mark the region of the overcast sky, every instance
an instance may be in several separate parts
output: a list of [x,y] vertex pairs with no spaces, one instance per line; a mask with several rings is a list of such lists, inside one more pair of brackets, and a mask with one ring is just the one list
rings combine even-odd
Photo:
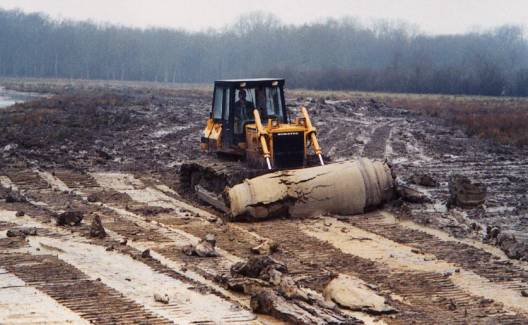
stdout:
[[90,19],[99,22],[105,22],[140,27],[156,26],[182,28],[190,30],[203,30],[209,27],[221,27],[234,21],[236,17],[247,12],[259,10],[272,13],[286,23],[298,24],[328,17],[355,16],[366,22],[380,18],[405,21],[417,26],[422,31],[433,34],[460,33],[481,28],[485,29],[504,24],[515,24],[528,25],[528,0],[313,0],[140,0],[0,0],[0,7],[7,9],[19,8],[26,12],[45,12],[51,16],[81,20]]

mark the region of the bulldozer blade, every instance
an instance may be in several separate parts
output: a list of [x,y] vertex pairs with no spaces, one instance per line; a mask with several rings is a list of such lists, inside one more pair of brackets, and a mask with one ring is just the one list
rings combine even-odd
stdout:
[[303,169],[281,171],[264,175],[249,179],[227,190],[227,203],[230,215],[234,218],[245,216],[258,219],[276,216],[307,216],[325,213],[348,215],[364,213],[365,209],[376,207],[389,200],[394,196],[394,181],[390,167],[386,163],[363,158],[355,161],[350,161]]

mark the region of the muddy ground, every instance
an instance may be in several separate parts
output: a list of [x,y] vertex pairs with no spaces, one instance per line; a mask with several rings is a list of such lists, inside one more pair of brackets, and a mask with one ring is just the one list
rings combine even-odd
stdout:
[[[528,148],[501,145],[466,135],[465,131],[444,121],[386,105],[368,97],[343,98],[322,96],[317,93],[287,92],[287,103],[294,115],[300,105],[306,105],[315,123],[325,155],[335,161],[364,157],[389,160],[400,183],[407,184],[427,195],[422,202],[401,199],[361,216],[318,216],[307,219],[276,219],[255,223],[235,223],[222,221],[222,214],[208,206],[191,202],[179,194],[178,168],[184,161],[202,158],[198,143],[211,103],[211,89],[205,87],[123,83],[8,80],[1,83],[8,89],[46,93],[46,97],[0,110],[0,248],[0,323],[62,322],[85,323],[226,323],[373,324],[528,323],[528,197]],[[487,187],[485,204],[463,208],[449,203],[449,178],[460,173]],[[196,244],[208,234],[215,234],[215,257],[200,257],[185,248]],[[65,211],[84,217],[78,222],[57,226],[58,216]],[[36,233],[7,237],[23,227],[35,227]],[[415,184],[418,175],[431,175],[434,184]],[[107,234],[103,237],[92,224],[98,218]],[[21,300],[31,304],[33,310],[24,311]],[[258,264],[237,265],[248,261]],[[7,299],[15,294],[18,301]]]

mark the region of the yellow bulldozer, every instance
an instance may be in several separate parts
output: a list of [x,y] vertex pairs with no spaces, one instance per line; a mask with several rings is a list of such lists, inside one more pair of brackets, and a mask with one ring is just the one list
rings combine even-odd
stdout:
[[325,165],[316,130],[305,107],[300,107],[298,116],[292,118],[287,108],[284,95],[284,79],[261,78],[254,79],[219,80],[215,81],[212,108],[201,137],[201,148],[206,155],[198,160],[185,163],[181,166],[180,173],[182,187],[202,201],[206,202],[234,217],[241,216],[256,218],[265,218],[278,215],[306,215],[325,212],[344,214],[362,213],[364,209],[381,204],[393,195],[393,178],[389,167],[386,163],[366,159]]
[[215,82],[212,111],[208,120],[201,139],[202,149],[214,152],[238,156],[245,159],[253,167],[263,167],[264,163],[268,170],[288,168],[297,168],[305,166],[307,161],[309,142],[319,159],[322,166],[324,164],[316,134],[316,130],[312,124],[305,108],[301,108],[302,116],[290,121],[284,98],[284,79],[248,79],[246,80],[221,80]]

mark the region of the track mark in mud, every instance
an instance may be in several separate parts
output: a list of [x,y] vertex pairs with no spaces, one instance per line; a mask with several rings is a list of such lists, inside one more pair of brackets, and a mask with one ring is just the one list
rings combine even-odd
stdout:
[[[127,256],[117,253],[107,252],[104,247],[81,243],[70,240],[65,241],[46,238],[30,239],[32,246],[37,247],[43,244],[60,247],[63,252],[59,253],[58,257],[93,278],[100,278],[101,282],[123,294],[124,296],[142,306],[147,310],[162,317],[184,324],[199,323],[220,323],[229,321],[231,323],[247,323],[254,319],[251,313],[243,310],[237,310],[236,306],[214,295],[208,294],[203,294],[187,289],[188,284],[179,281],[166,275],[158,273],[146,265]],[[157,303],[153,298],[155,294],[166,295],[170,298],[168,305]]]
[[348,222],[357,227],[384,237],[394,241],[434,255],[438,258],[469,270],[493,282],[517,291],[519,296],[521,290],[528,290],[528,264],[521,262],[509,260],[504,254],[493,247],[485,247],[488,245],[475,243],[471,244],[452,238],[445,233],[443,239],[438,237],[440,231],[430,231],[409,222],[400,223],[392,216],[385,213],[375,213],[359,217],[350,217]]
[[29,285],[45,293],[58,302],[92,323],[99,324],[148,322],[152,324],[172,324],[166,319],[157,317],[140,306],[128,299],[123,298],[121,294],[98,281],[89,280],[81,271],[51,255],[36,256],[22,253],[15,253],[11,254],[0,254],[0,266],[15,275]]
[[53,170],[53,175],[58,178],[71,189],[97,187],[98,185],[95,180],[91,175],[84,173],[73,173],[67,170]]
[[[249,298],[238,295],[225,290],[210,280],[222,272],[229,272],[230,266],[234,263],[240,261],[240,259],[220,249],[216,249],[221,253],[220,257],[206,259],[188,256],[182,253],[182,246],[197,243],[200,239],[172,226],[170,221],[184,218],[177,212],[172,212],[164,218],[149,219],[127,210],[119,205],[96,202],[89,205],[105,211],[102,215],[104,226],[117,243],[135,229],[147,235],[143,237],[132,236],[137,240],[127,242],[127,245],[136,249],[141,252],[149,248],[152,256],[162,263],[149,263],[154,260],[142,261],[157,271],[179,279],[183,277],[180,275],[174,276],[174,270],[179,270],[187,279],[194,282],[194,287],[202,287],[206,290],[212,289],[221,296],[229,299],[249,308]],[[111,182],[113,188],[117,188],[122,191],[133,188],[139,197],[146,198],[141,193],[142,189],[147,190],[146,186],[132,175],[128,174],[104,174],[106,180]],[[167,204],[172,201],[171,207],[178,208],[175,204],[180,202],[150,187],[150,194],[161,195],[162,200]],[[48,172],[46,178],[54,187],[63,183]],[[86,196],[82,188],[73,191],[80,197]],[[150,199],[153,195],[145,195]],[[201,215],[207,215],[204,210]],[[116,178],[120,180],[116,184]],[[194,210],[200,210],[191,206]]]
[[[181,281],[176,277],[169,276],[171,271],[155,264],[155,260],[149,258],[137,260],[123,253],[121,249],[117,252],[107,250],[106,247],[92,244],[82,237],[70,235],[68,231],[56,226],[46,225],[31,220],[28,216],[21,218],[14,216],[14,212],[0,211],[0,218],[29,226],[40,226],[46,228],[49,232],[55,230],[63,234],[56,238],[39,236],[27,238],[30,246],[23,250],[16,250],[20,253],[29,253],[33,255],[47,254],[52,253],[62,261],[84,273],[91,280],[95,280],[117,291],[121,295],[139,305],[147,311],[159,317],[175,321],[179,324],[204,323],[227,323],[260,324],[252,313],[217,295],[190,288],[196,288],[196,284]],[[169,296],[170,302],[166,305],[155,302],[153,297],[155,293]]]
[[21,190],[38,190],[50,188],[49,187],[48,183],[39,176],[38,173],[28,169],[26,170],[15,170],[12,169],[8,170],[4,170],[3,172],[12,182],[16,184],[17,188]]
[[387,139],[388,141],[391,131],[392,127],[388,123],[375,129],[371,136],[369,142],[365,146],[363,150],[362,156],[367,157],[371,159],[381,159],[385,158],[387,143]]
[[[98,175],[94,174],[96,180],[105,179],[98,183],[102,186],[108,186],[113,189],[125,192],[138,202],[163,206],[173,208],[176,212],[151,222],[160,227],[160,231],[166,236],[170,238],[175,235],[173,246],[153,247],[152,254],[161,260],[167,260],[178,263],[185,263],[185,268],[193,271],[207,279],[212,280],[217,276],[221,274],[230,272],[230,268],[233,263],[241,260],[240,257],[232,255],[225,251],[220,244],[217,249],[221,256],[214,258],[198,258],[182,254],[181,249],[183,245],[196,243],[197,238],[170,225],[170,219],[178,218],[183,219],[178,211],[182,209],[196,213],[194,220],[207,224],[211,224],[200,217],[211,216],[209,213],[168,196],[164,193],[151,187],[145,185],[139,179],[135,179],[132,175],[116,174],[104,174]],[[124,215],[135,220],[140,225],[145,222],[139,216],[119,208],[106,205],[122,216]],[[356,313],[349,316],[362,318],[366,320],[370,320],[369,316]],[[255,240],[260,237],[256,235],[252,235],[241,228],[240,231],[247,234]],[[237,300],[247,306],[250,302],[243,303],[239,297]],[[143,245],[149,245],[149,243],[137,243]],[[334,311],[330,313],[336,312],[338,314],[341,312]]]
[[[374,234],[339,221],[329,219],[325,221],[331,223],[331,227],[324,227],[324,221],[302,228],[306,233],[319,239],[330,243],[344,252],[387,264],[391,269],[435,273],[448,277],[454,285],[474,296],[481,296],[501,303],[510,310],[523,312],[528,314],[528,308],[527,299],[520,294],[520,290],[513,290],[503,282],[502,285],[491,282],[487,279],[469,270],[447,261],[440,256],[434,255],[442,250],[431,249],[435,243],[431,246],[421,246],[422,251]],[[357,244],[356,238],[362,238],[361,245]],[[508,270],[504,270],[504,275],[508,275]],[[441,245],[440,240],[436,244]],[[467,262],[465,266],[470,266]]]
[[46,294],[27,284],[12,273],[0,268],[0,324],[62,324],[69,323],[73,324],[86,325],[91,324],[89,322],[67,308],[63,306]]
[[[290,220],[276,220],[272,223],[266,222],[250,225],[258,234],[268,237],[278,242],[285,250],[276,254],[276,258],[285,261],[291,269],[292,273],[306,276],[306,285],[321,289],[322,283],[317,280],[317,275],[322,274],[322,270],[353,275],[368,283],[376,284],[382,292],[394,294],[403,298],[404,303],[400,303],[396,300],[392,300],[391,304],[400,311],[393,319],[388,319],[388,323],[433,323],[482,322],[484,317],[488,317],[487,321],[503,323],[508,322],[528,322],[528,318],[524,318],[521,314],[512,314],[494,302],[475,295],[471,295],[456,287],[450,279],[442,274],[430,272],[391,269],[384,263],[363,258],[352,254],[348,254],[323,241],[299,231],[300,223]],[[436,296],[431,299],[432,293]]]

